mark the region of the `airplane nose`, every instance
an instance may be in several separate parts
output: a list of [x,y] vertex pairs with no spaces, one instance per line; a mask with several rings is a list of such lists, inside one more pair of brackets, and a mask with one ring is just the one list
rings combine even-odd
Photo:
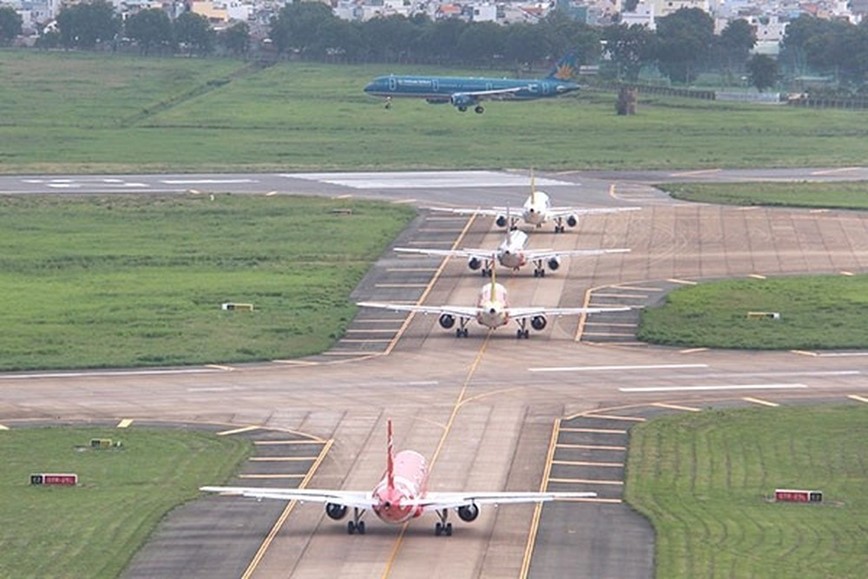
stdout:
[[496,313],[496,309],[492,307],[492,308],[489,309],[489,313],[493,315],[494,314]]

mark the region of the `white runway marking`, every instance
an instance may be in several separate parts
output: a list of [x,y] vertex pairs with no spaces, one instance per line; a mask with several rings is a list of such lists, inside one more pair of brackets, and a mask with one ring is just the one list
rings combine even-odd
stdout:
[[[445,171],[441,172],[392,172],[370,173],[312,173],[282,174],[283,177],[316,181],[358,189],[418,189],[496,187],[528,187],[530,179],[528,175],[485,171]],[[543,178],[535,178],[536,185],[541,187],[562,186],[578,187],[578,184]]]
[[646,365],[624,366],[595,366],[573,367],[550,367],[528,368],[529,372],[569,372],[592,371],[632,370],[674,369],[697,368],[707,368],[708,364],[663,364],[661,365]]
[[156,370],[122,371],[104,371],[44,373],[40,374],[0,375],[0,380],[5,380],[57,378],[100,377],[135,376],[186,374],[213,373],[224,371],[223,370],[204,368],[196,369]]
[[632,393],[674,392],[707,391],[744,390],[775,389],[803,389],[808,387],[803,384],[793,383],[795,384],[763,384],[741,385],[710,385],[688,386],[683,386],[639,387],[618,388],[619,392]]
[[258,182],[259,180],[243,178],[237,179],[188,179],[166,180],[159,181],[165,184],[176,185],[209,184],[229,184],[252,183]]

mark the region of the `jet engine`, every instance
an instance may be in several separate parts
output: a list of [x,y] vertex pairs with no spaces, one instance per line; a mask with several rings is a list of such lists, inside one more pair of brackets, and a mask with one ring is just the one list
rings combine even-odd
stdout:
[[508,220],[506,215],[497,215],[495,222],[498,227],[506,227],[508,223]]
[[462,506],[458,508],[457,513],[460,519],[465,522],[472,522],[478,517],[480,510],[478,506],[472,503],[471,504]]
[[545,317],[541,315],[536,315],[531,320],[531,325],[535,330],[539,331],[544,329],[547,325],[547,321]]
[[333,503],[327,503],[325,509],[327,516],[334,520],[341,520],[346,516],[348,508],[344,505],[337,504]]
[[482,260],[476,257],[470,257],[468,260],[468,266],[470,269],[475,271],[479,269],[482,265]]
[[571,215],[567,217],[566,222],[569,227],[574,227],[577,225],[578,221],[577,217],[575,215]]
[[475,104],[476,101],[473,97],[466,94],[459,94],[461,93],[452,95],[450,101],[452,105],[459,108],[459,110],[464,110],[468,107]]
[[445,329],[449,329],[453,327],[455,323],[455,319],[453,315],[449,314],[442,314],[439,318],[439,323],[441,327]]
[[559,257],[557,256],[553,256],[548,260],[547,264],[550,270],[555,271],[560,267],[561,261]]

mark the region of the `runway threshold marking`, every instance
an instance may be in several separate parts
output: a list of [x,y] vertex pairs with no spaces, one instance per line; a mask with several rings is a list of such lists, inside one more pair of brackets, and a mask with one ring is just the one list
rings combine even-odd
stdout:
[[752,397],[743,397],[742,399],[747,402],[766,406],[771,407],[776,407],[780,406],[780,404],[769,401]]
[[850,399],[860,402],[864,403],[868,403],[868,398],[863,397],[858,395],[848,395],[847,397]]
[[[269,548],[277,534],[283,526],[286,520],[294,509],[298,501],[293,500],[289,502],[257,551],[247,568],[242,575],[240,579],[249,579],[255,572],[262,558]],[[317,443],[323,446],[317,459],[311,467],[304,479],[299,483],[298,488],[302,489],[307,486],[324,459],[333,444],[333,440],[324,441],[322,440],[316,441],[310,440],[304,442],[313,443]],[[276,442],[274,441],[255,441],[254,444],[258,442]],[[287,442],[285,441],[275,441],[278,442]]]
[[253,425],[249,425],[251,426],[242,427],[229,430],[223,431],[217,433],[218,436],[226,436],[248,432],[259,429],[261,427]]
[[[418,299],[414,303],[418,305],[423,303],[442,274],[449,260],[447,258],[442,260],[435,272],[431,280]],[[390,354],[416,314],[412,312],[404,318],[403,322],[390,342],[383,351],[382,355],[386,356]],[[457,249],[475,221],[476,214],[470,216],[451,248],[453,250]]]
[[613,451],[624,451],[628,448],[624,446],[596,445],[575,444],[563,443],[559,443],[555,446],[560,449],[569,449],[590,450]]
[[584,433],[603,434],[613,434],[622,435],[627,434],[627,430],[611,429],[583,428],[561,428],[560,431],[563,432]]
[[585,417],[587,418],[620,421],[643,422],[647,421],[644,417],[623,416],[613,415],[593,414],[586,414]]
[[559,478],[552,478],[548,481],[560,484],[583,484],[600,485],[623,486],[624,482],[620,480],[594,479],[583,479],[575,478],[577,479]]
[[624,468],[624,463],[604,462],[582,461],[556,460],[553,460],[552,464],[571,466],[586,466],[593,467],[616,468]]
[[686,406],[666,403],[658,402],[651,405],[659,408],[677,410],[691,412],[701,412],[700,408]]
[[117,424],[116,428],[127,428],[132,425],[133,421],[133,419],[123,419]]

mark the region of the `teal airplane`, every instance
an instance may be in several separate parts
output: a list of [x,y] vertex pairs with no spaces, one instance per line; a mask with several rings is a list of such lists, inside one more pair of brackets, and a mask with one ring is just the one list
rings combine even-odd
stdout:
[[395,75],[377,77],[364,88],[365,92],[373,96],[386,98],[386,108],[390,107],[392,97],[401,97],[423,98],[432,104],[441,104],[450,103],[463,113],[472,106],[478,115],[484,112],[481,100],[513,100],[520,101],[559,96],[579,89],[579,85],[570,80],[577,69],[575,54],[568,54],[561,58],[546,77],[541,79],[505,79],[474,77],[399,76]]

